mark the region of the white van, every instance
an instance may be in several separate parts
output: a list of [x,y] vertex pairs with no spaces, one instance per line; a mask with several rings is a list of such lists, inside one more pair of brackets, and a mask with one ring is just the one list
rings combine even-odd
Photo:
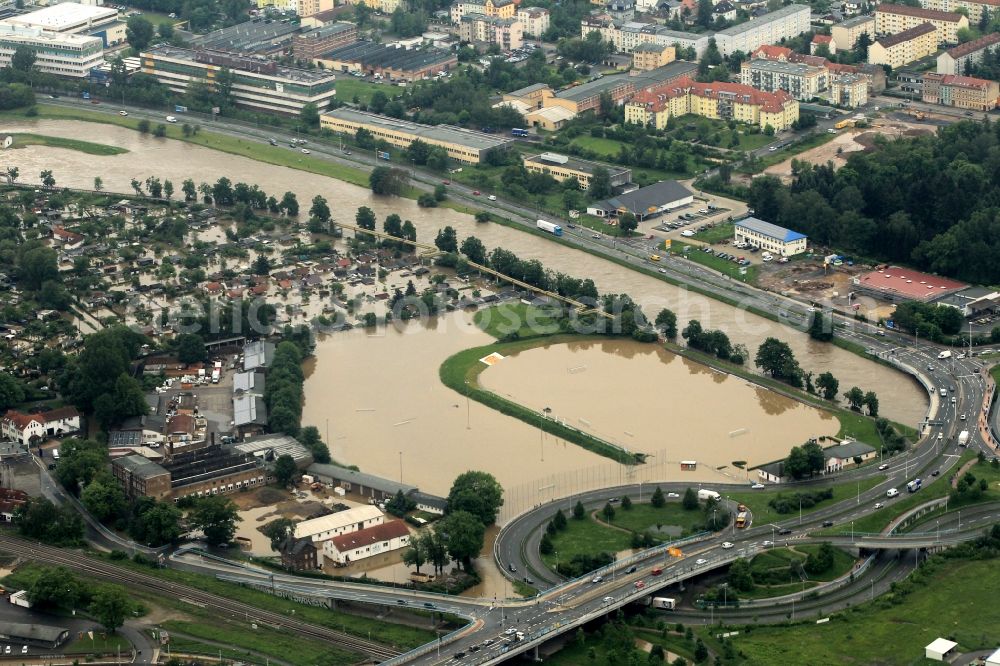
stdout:
[[886,496],[890,498],[895,497],[899,495],[899,490],[895,488],[891,488],[886,492]]
[[177,121],[176,117],[169,115],[167,116],[166,117],[166,121],[170,123],[176,123]]
[[52,456],[54,460],[59,460],[60,458],[60,453],[58,448],[54,448],[56,449],[52,449]]

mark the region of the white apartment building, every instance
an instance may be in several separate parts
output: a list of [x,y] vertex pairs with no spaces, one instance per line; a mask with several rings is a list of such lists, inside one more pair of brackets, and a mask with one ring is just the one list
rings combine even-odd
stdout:
[[791,38],[810,30],[810,9],[808,5],[791,4],[747,22],[718,32],[715,36],[717,45],[722,55],[727,57],[737,51],[749,53],[763,44],[777,44],[783,39]]
[[548,30],[550,23],[550,14],[548,9],[537,7],[518,9],[516,16],[517,21],[521,23],[523,27],[523,32],[524,36],[539,37]]
[[54,32],[32,27],[14,25],[0,22],[0,67],[10,65],[14,53],[18,47],[25,46],[35,51],[36,55],[35,67],[40,71],[45,73],[75,78],[86,78],[90,71],[104,63],[102,38]]

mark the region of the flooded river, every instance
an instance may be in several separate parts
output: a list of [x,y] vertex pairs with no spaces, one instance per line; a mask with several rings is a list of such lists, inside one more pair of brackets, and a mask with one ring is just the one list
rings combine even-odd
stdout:
[[[142,180],[151,175],[172,180],[177,190],[184,178],[213,183],[219,176],[255,184],[278,197],[286,190],[294,191],[304,209],[317,193],[327,198],[336,217],[349,222],[358,206],[369,205],[381,218],[393,211],[416,224],[420,241],[430,242],[443,225],[455,226],[460,238],[476,234],[488,248],[502,246],[525,258],[538,258],[550,269],[593,279],[601,292],[630,293],[652,317],[663,306],[676,311],[681,326],[694,317],[706,327],[722,329],[753,353],[764,338],[772,335],[788,342],[805,370],[834,372],[843,390],[855,385],[878,393],[882,414],[913,426],[925,415],[926,397],[913,382],[893,370],[866,361],[833,345],[811,342],[805,334],[586,254],[503,226],[476,224],[470,216],[446,209],[421,209],[411,200],[374,197],[369,191],[340,181],[110,126],[70,121],[26,120],[6,124],[1,130],[89,139],[126,148],[131,152],[114,156],[96,156],[38,145],[2,153],[4,166],[18,166],[24,180],[36,180],[41,169],[51,169],[58,185],[91,188],[95,174],[102,177],[106,190],[127,192],[132,178]],[[463,397],[441,386],[436,373],[441,362],[454,351],[490,341],[459,315],[429,325],[372,337],[360,331],[332,336],[318,344],[314,370],[307,381],[304,423],[330,429],[331,449],[336,458],[377,474],[399,479],[402,452],[402,478],[430,492],[444,492],[454,475],[477,466],[495,473],[504,484],[528,481],[558,471],[602,464],[604,459],[543,436],[544,463],[539,452],[539,432],[534,428],[472,404],[469,430]],[[674,440],[692,437],[696,423],[712,421],[712,432],[726,438],[715,444],[723,464],[752,455],[721,455],[731,443],[725,422],[750,431],[738,440],[741,448],[758,436],[760,446],[774,451],[822,429],[818,417],[791,405],[782,415],[781,447],[764,436],[771,396],[762,397],[735,379],[719,381],[679,360],[629,360],[628,368],[643,377],[619,382],[619,391],[582,397],[579,408],[570,404],[564,356],[586,355],[589,376],[598,377],[600,351],[568,350],[527,353],[532,365],[519,358],[485,374],[528,402],[560,409],[567,419],[587,418],[602,432],[616,435],[624,446],[662,427],[661,448],[670,450]],[[645,426],[613,422],[617,417],[637,415],[649,409]],[[679,401],[675,419],[672,404],[656,399],[661,393]],[[538,370],[541,361],[559,371],[543,377]]]

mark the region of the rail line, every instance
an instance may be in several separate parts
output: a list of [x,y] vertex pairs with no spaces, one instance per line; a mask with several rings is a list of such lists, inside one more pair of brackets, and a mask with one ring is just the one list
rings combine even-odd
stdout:
[[182,597],[187,601],[197,602],[207,608],[244,615],[262,623],[279,626],[295,634],[363,654],[377,661],[384,661],[400,654],[398,650],[341,632],[300,621],[285,615],[202,591],[184,584],[165,581],[152,575],[144,574],[94,560],[79,553],[69,552],[17,538],[5,533],[0,550],[29,559],[43,558],[47,563],[58,564],[74,570],[117,582],[136,586],[175,598]]

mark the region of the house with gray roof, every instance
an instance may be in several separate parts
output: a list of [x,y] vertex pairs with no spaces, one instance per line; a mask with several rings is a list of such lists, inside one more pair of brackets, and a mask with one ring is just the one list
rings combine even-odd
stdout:
[[640,221],[692,203],[694,199],[693,192],[676,180],[663,181],[588,205],[587,213],[601,218],[616,217],[631,212]]

